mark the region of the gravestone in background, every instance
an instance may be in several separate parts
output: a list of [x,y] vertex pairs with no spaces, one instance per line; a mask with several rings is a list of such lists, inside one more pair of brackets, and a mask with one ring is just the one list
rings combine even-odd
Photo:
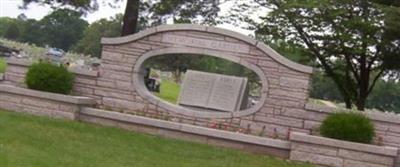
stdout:
[[178,102],[179,105],[191,107],[198,107],[208,109],[223,111],[237,111],[244,108],[247,104],[248,89],[247,86],[247,78],[224,75],[190,70],[188,70],[185,75],[182,86]]

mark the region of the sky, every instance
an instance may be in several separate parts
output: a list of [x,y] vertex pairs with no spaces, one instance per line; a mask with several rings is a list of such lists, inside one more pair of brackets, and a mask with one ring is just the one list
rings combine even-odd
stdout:
[[[52,10],[49,5],[40,5],[33,3],[28,6],[28,9],[22,9],[18,8],[22,5],[22,0],[0,0],[0,17],[10,17],[15,18],[19,15],[23,13],[29,18],[32,18],[38,20],[49,14]],[[100,4],[99,8],[100,9],[92,13],[90,13],[82,17],[90,23],[91,23],[102,18],[109,18],[119,13],[124,13],[126,0],[124,0],[116,4],[116,8],[113,8],[108,5],[104,5]],[[247,35],[253,34],[252,31],[245,30],[229,24],[225,24],[221,25],[216,26],[218,27],[225,28],[231,30]],[[226,12],[229,8],[229,4],[224,4],[224,6],[221,6],[221,12]]]

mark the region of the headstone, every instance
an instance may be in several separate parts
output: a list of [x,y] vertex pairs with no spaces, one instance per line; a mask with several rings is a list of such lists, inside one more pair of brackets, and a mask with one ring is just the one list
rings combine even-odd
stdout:
[[247,83],[247,78],[224,75],[190,70],[188,70],[185,75],[180,94],[178,104],[183,106],[196,107],[222,111],[236,111],[244,108],[247,104],[247,96],[248,92]]

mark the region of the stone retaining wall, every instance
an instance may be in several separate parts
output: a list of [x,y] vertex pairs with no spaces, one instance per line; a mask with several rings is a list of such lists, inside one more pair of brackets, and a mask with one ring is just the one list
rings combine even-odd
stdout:
[[80,121],[116,127],[133,131],[151,134],[165,137],[172,138],[194,142],[198,142],[203,143],[246,151],[256,153],[271,155],[286,159],[289,158],[290,143],[287,141],[260,137],[214,129],[207,128],[185,124],[144,117],[121,113],[114,112],[110,112],[103,110],[91,108],[83,108],[79,117]]
[[[362,113],[364,114],[373,121],[375,128],[376,137],[375,138],[375,143],[389,146],[398,147],[400,148],[400,115],[396,114],[388,113],[384,113],[376,111],[372,112],[371,111],[367,111]],[[306,108],[306,112],[302,113],[301,114],[305,122],[306,128],[315,134],[318,134],[318,129],[323,120],[330,114],[334,113],[337,109],[330,107],[319,105],[312,104],[308,104],[304,107]]]
[[[27,72],[29,67],[32,63],[32,62],[26,59],[20,59],[12,57],[8,59],[7,60],[7,68],[5,73],[4,74],[4,79],[3,83],[17,86],[22,87],[26,87],[25,82],[24,84],[25,75]],[[98,71],[94,71],[82,69],[69,69],[69,71],[75,74],[75,81],[72,95],[77,95],[89,97],[93,97],[93,91],[87,89],[85,85],[87,84],[92,85],[96,85],[96,80],[98,76],[99,72]]]
[[44,92],[22,88],[8,85],[0,84],[0,108],[3,109],[43,116],[47,116],[53,118],[60,118],[74,120],[78,117],[79,112],[82,106],[93,106],[96,102],[92,99],[87,97],[71,96]]
[[[72,96],[50,93],[26,89],[9,85],[0,84],[0,108],[20,112],[30,113],[36,115],[46,116],[54,118],[62,118],[110,126],[172,138],[184,140],[193,141],[258,153],[266,154],[298,161],[309,162],[316,164],[337,167],[356,167],[360,166],[365,167],[391,167],[395,166],[395,159],[398,153],[398,148],[394,147],[368,145],[342,141],[295,132],[290,132],[290,141],[255,136],[213,128],[208,128],[163,120],[150,118],[123,113],[114,112],[98,109],[86,107],[96,103],[92,98]],[[381,115],[371,114],[366,114],[375,120],[382,119]],[[393,119],[389,121],[398,121]]]
[[398,148],[393,147],[381,146],[377,146],[366,144],[362,144],[338,140],[315,136],[313,136],[306,134],[294,132],[290,137],[291,145],[290,160],[293,160],[305,162],[309,162],[313,164],[323,165],[335,167],[393,167],[398,150]]
[[65,119],[74,120],[121,128],[129,130],[178,139],[203,143],[242,150],[251,152],[271,155],[283,158],[289,158],[290,143],[286,141],[260,137],[213,129],[173,122],[133,115],[107,111],[88,107],[95,104],[94,99],[86,97],[64,95],[27,89],[10,85],[0,84],[0,108],[12,111],[32,114],[34,115]]
[[[395,147],[400,149],[400,116],[395,114],[389,113],[384,113],[376,111],[374,112],[364,112],[364,114],[372,120],[374,124],[375,130],[376,135],[374,139],[374,144]],[[312,104],[307,104],[305,107],[305,111],[296,114],[304,120],[305,128],[309,130],[311,134],[318,135],[318,129],[325,117],[335,112],[336,110],[335,108]],[[400,167],[400,152],[399,152],[395,163],[395,167]]]

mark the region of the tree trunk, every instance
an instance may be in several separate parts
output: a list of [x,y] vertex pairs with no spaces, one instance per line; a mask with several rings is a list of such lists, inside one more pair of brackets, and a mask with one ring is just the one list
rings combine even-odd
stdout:
[[[357,110],[364,111],[365,107],[366,100],[368,96],[368,92],[370,76],[370,69],[368,68],[367,57],[366,53],[368,52],[367,49],[368,45],[364,40],[362,43],[362,50],[364,54],[358,59],[360,67],[360,82],[358,85],[358,90],[359,88],[358,95],[356,105],[357,106]],[[365,22],[367,22],[369,17],[368,13],[368,4],[367,0],[363,0],[362,2],[361,0],[361,7],[363,11],[363,18]],[[367,33],[366,32],[362,32],[361,36],[365,39],[367,37]]]
[[332,79],[337,86],[341,95],[342,96],[345,103],[345,107],[349,109],[353,108],[352,107],[352,96],[350,92],[349,87],[345,88],[342,84],[340,80],[339,80],[337,76],[336,77],[332,71],[329,72],[327,72],[328,76],[328,77],[332,78]]
[[181,83],[181,73],[179,69],[176,70],[172,72],[175,83],[181,84],[179,83]]
[[[366,100],[368,96],[368,92],[369,78],[369,72],[365,67],[361,67],[361,78],[361,82],[358,87],[359,87],[359,91],[357,100],[356,104],[357,108],[357,110],[364,111],[365,107]],[[361,64],[363,64],[365,58],[362,58]]]
[[137,26],[139,14],[139,0],[127,0],[127,2],[123,20],[123,25],[122,29],[121,36],[124,36],[136,33],[137,31]]
[[352,107],[351,99],[346,97],[344,97],[345,106],[347,109],[351,109]]
[[356,106],[357,104],[357,110],[362,111],[366,110],[365,109],[366,97],[360,97],[358,100]]

